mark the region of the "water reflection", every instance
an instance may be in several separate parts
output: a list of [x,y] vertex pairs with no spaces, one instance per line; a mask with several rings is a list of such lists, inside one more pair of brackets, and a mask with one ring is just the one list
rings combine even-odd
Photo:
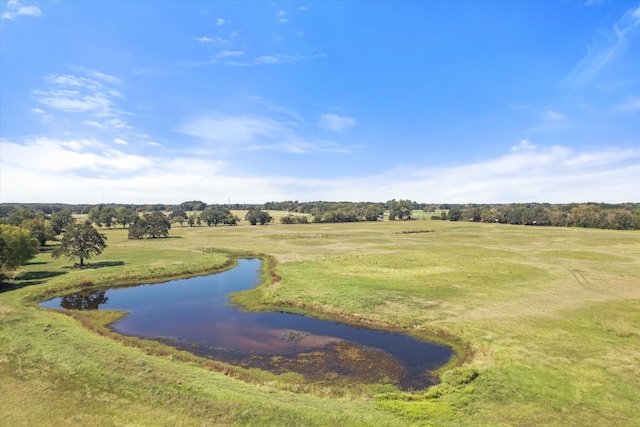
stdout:
[[261,261],[257,259],[242,259],[236,268],[218,274],[171,281],[166,283],[79,293],[41,303],[44,307],[81,310],[102,308],[126,310],[131,314],[110,326],[118,333],[156,339],[203,356],[229,361],[237,364],[280,372],[292,370],[314,378],[352,375],[370,382],[389,381],[407,388],[424,388],[434,381],[425,373],[446,363],[452,355],[451,350],[445,347],[417,340],[408,336],[354,327],[343,324],[287,313],[245,313],[230,305],[226,294],[252,288],[258,284]]
[[100,305],[106,304],[109,298],[105,295],[105,291],[91,291],[75,294],[73,294],[61,297],[60,306],[65,309],[70,310],[87,310],[98,309]]

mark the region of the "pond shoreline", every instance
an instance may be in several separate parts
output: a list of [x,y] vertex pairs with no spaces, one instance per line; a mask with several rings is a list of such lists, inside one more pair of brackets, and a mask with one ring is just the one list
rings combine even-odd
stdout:
[[[437,375],[461,363],[460,351],[455,351],[461,347],[459,342],[452,346],[452,337],[423,330],[412,331],[397,325],[385,324],[371,321],[364,318],[335,313],[319,312],[304,306],[289,305],[285,306],[269,304],[256,300],[256,294],[251,296],[253,303],[249,305],[244,303],[246,294],[263,289],[282,279],[274,272],[277,265],[274,258],[266,255],[244,254],[227,254],[229,260],[216,268],[203,272],[172,275],[174,279],[194,277],[219,273],[229,270],[238,265],[239,258],[259,259],[261,263],[260,283],[250,290],[246,290],[230,294],[233,304],[244,311],[260,313],[275,312],[303,315],[315,319],[319,319],[374,331],[386,332],[406,336],[428,343],[443,344],[453,351],[452,355],[447,362],[436,369],[428,372],[433,379],[429,384],[436,384]],[[151,345],[154,353],[159,352],[157,346],[166,340],[123,335],[110,329],[112,325],[127,316],[127,312],[121,312],[108,316],[91,314],[73,311],[65,312],[82,322],[84,326],[102,335],[106,335],[136,347],[147,347],[139,342],[155,341],[157,345]],[[167,277],[156,277],[157,281],[145,279],[143,283],[132,283],[104,284],[100,286],[88,286],[84,283],[80,290],[85,291],[109,288],[115,289],[138,286],[166,281]],[[218,359],[214,369],[229,373],[229,369],[243,369],[234,363],[230,366],[223,360]],[[183,346],[176,346],[176,351],[185,350],[198,356],[206,358],[209,366],[211,362],[211,357],[196,351],[196,346],[190,348]],[[249,368],[253,366],[264,368],[265,364],[264,360],[255,364],[244,365]],[[55,294],[70,294],[75,289],[65,289],[62,293],[59,289]],[[165,350],[159,353],[166,354]]]

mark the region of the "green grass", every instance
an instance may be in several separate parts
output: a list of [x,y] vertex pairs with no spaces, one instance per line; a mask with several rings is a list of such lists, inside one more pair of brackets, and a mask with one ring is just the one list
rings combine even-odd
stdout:
[[[0,392],[3,397],[0,425],[421,425],[593,425],[630,426],[640,424],[636,401],[640,401],[640,240],[639,232],[461,223],[421,220],[402,222],[250,226],[244,222],[238,227],[173,227],[170,239],[129,241],[125,229],[106,230],[108,247],[102,255],[88,261],[96,268],[73,270],[69,261],[40,254],[0,296]],[[443,383],[423,393],[400,393],[384,384],[338,389],[306,381],[298,375],[278,375],[232,368],[154,344],[119,338],[103,327],[115,314],[106,312],[76,318],[36,307],[32,302],[78,287],[147,282],[228,268],[227,253],[238,254],[267,254],[274,261],[272,276],[282,277],[235,298],[252,309],[277,308],[404,332],[449,343],[460,351],[461,358],[441,371]]]

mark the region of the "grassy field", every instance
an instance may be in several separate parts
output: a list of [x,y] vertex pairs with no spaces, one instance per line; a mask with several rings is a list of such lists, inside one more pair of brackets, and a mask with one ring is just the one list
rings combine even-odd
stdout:
[[[419,220],[373,223],[248,226],[245,221],[236,227],[173,227],[170,239],[128,241],[126,229],[105,230],[108,247],[102,255],[88,261],[94,268],[71,270],[71,262],[41,254],[16,277],[14,288],[0,293],[0,426],[37,425],[431,425],[593,425],[640,426],[637,404],[640,400],[640,232],[585,229],[532,227]],[[263,253],[275,261],[273,274],[282,278],[238,296],[236,300],[254,309],[271,307],[401,331],[446,342],[458,349],[460,357],[441,372],[443,383],[423,393],[401,393],[386,385],[337,388],[320,383],[308,384],[298,374],[279,376],[261,371],[236,369],[155,344],[120,339],[103,326],[113,314],[69,316],[37,307],[33,302],[68,289],[116,283],[146,282],[187,274],[200,274],[229,266],[226,253]]]

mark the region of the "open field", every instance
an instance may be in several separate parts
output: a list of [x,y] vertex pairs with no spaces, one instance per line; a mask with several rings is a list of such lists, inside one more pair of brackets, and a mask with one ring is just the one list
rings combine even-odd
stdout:
[[[0,425],[409,425],[598,425],[625,426],[640,425],[637,403],[640,399],[640,232],[537,227],[418,220],[399,222],[250,226],[244,221],[237,227],[173,227],[170,239],[128,241],[126,229],[105,230],[108,247],[102,255],[88,261],[96,268],[70,270],[71,262],[42,253],[16,277],[16,288],[0,293]],[[403,394],[386,385],[337,389],[319,383],[308,385],[301,376],[237,370],[186,355],[111,337],[102,326],[111,314],[72,317],[35,306],[30,301],[68,289],[92,284],[149,282],[155,278],[208,272],[227,263],[225,252],[270,254],[276,262],[274,273],[283,278],[237,296],[237,300],[253,308],[271,307],[405,331],[417,336],[434,337],[459,348],[461,358],[442,372],[444,382],[425,393]]]

